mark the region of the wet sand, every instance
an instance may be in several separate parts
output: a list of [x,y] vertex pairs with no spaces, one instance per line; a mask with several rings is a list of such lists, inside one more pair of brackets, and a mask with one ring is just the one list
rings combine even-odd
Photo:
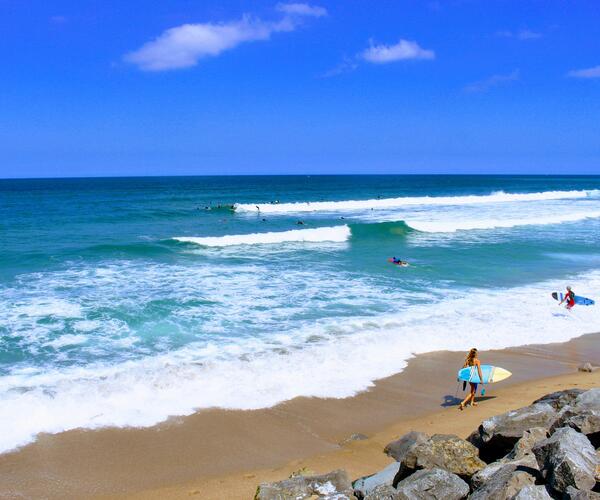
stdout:
[[[600,386],[600,373],[576,373],[577,366],[586,360],[600,366],[600,334],[590,334],[563,344],[536,345],[480,353],[481,362],[501,366],[513,372],[513,378],[490,387],[478,407],[458,412],[456,395],[462,397],[455,380],[457,368],[462,364],[464,353],[441,351],[413,357],[402,373],[378,381],[372,389],[347,399],[297,398],[268,409],[248,411],[204,410],[188,417],[176,418],[150,428],[103,429],[92,431],[76,430],[54,435],[41,435],[36,442],[15,452],[0,455],[0,498],[185,498],[222,499],[251,498],[258,482],[285,478],[291,471],[306,467],[318,473],[344,467],[353,478],[382,469],[390,460],[382,452],[383,446],[393,438],[412,429],[429,433],[442,432],[467,436],[483,418],[527,404],[543,394],[562,388]],[[340,442],[354,433],[364,433],[370,438],[340,446]],[[347,370],[360,369],[360,360],[349,360]]]

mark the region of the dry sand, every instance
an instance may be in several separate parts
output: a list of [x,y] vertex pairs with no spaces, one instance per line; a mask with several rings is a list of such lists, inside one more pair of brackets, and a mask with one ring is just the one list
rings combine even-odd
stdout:
[[[36,442],[13,453],[0,455],[0,498],[128,498],[151,499],[191,498],[214,499],[251,499],[259,482],[283,479],[295,470],[306,468],[319,474],[342,467],[354,478],[380,470],[391,461],[381,452],[386,443],[410,430],[451,433],[466,437],[484,418],[529,404],[540,395],[565,388],[600,386],[600,373],[576,373],[577,366],[586,360],[600,365],[600,334],[592,334],[561,344],[540,345],[480,353],[482,363],[502,366],[515,373],[509,380],[490,387],[478,407],[459,412],[456,408],[456,372],[465,354],[445,351],[416,356],[402,373],[379,381],[370,390],[346,399],[297,398],[269,409],[250,411],[205,410],[184,418],[174,418],[163,424],[144,429],[105,429],[94,431],[75,430],[55,435],[42,435]],[[340,446],[340,442],[354,433],[364,433],[370,438]],[[360,369],[360,361],[348,364],[348,370]]]

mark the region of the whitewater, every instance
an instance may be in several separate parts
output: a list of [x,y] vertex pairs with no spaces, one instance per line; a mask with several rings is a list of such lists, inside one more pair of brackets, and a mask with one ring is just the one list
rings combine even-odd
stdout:
[[[578,294],[600,299],[600,177],[342,176],[338,177],[103,179],[49,181],[0,181],[2,236],[0,243],[0,425],[9,430],[0,437],[0,453],[29,444],[40,432],[55,433],[77,428],[147,426],[207,408],[252,409],[268,407],[298,396],[346,398],[371,387],[375,380],[402,371],[411,355],[437,350],[491,349],[533,343],[559,342],[600,329],[600,308],[580,306],[568,314],[549,295],[570,283]],[[392,255],[409,261],[411,266],[403,269],[386,262]],[[360,363],[360,370],[346,370],[349,362]],[[235,205],[235,211],[210,208]]]

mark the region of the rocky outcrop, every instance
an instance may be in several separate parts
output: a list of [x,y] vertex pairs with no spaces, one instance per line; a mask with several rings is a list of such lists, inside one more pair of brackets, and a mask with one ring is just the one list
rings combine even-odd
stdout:
[[259,486],[255,495],[255,500],[295,500],[314,499],[316,498],[326,500],[355,500],[352,486],[345,471],[341,470],[337,470],[327,474],[311,476],[298,476],[285,480],[273,483],[264,483]]
[[458,500],[464,498],[479,500],[542,500],[555,499],[600,500],[600,451],[596,440],[600,434],[600,389],[587,390],[572,389],[546,395],[529,406],[487,419],[466,441],[454,435],[437,434],[431,437],[419,432],[411,432],[385,446],[385,453],[397,460],[378,473],[358,479],[352,487],[343,470],[319,476],[303,474],[277,483],[263,484],[257,489],[256,500],[342,500],[346,499],[385,500],[429,499]]
[[456,475],[439,468],[432,468],[434,469],[422,470],[416,472],[399,483],[396,488],[397,495],[394,499],[403,500],[460,500],[467,497],[469,490],[468,484]]
[[485,463],[479,458],[477,448],[470,443],[454,435],[448,435],[436,434],[427,440],[412,447],[407,451],[401,463],[400,469],[394,481],[394,487],[404,478],[418,470],[440,468],[457,475],[468,481],[473,474],[485,467]]
[[482,422],[478,429],[468,437],[468,441],[479,448],[481,458],[489,463],[498,459],[510,452],[519,439],[523,436],[524,432],[535,427],[550,428],[558,416],[555,406],[549,402],[541,401],[530,406],[495,416]]
[[593,488],[596,484],[595,473],[597,462],[596,452],[587,437],[570,427],[563,427],[556,430],[551,437],[536,444],[533,449],[534,453],[543,476],[550,487],[559,492],[564,493],[569,486],[585,491]]

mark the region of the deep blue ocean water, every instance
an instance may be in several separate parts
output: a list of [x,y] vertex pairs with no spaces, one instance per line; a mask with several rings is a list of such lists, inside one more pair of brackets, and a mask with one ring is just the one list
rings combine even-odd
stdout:
[[[488,348],[565,340],[600,328],[598,307],[578,308],[567,314],[549,296],[570,283],[578,294],[600,299],[600,176],[269,176],[263,177],[203,177],[0,180],[0,424],[12,431],[0,437],[0,451],[30,442],[38,432],[56,432],[77,427],[151,425],[173,415],[184,415],[205,407],[260,408],[297,396],[346,397],[366,388],[375,380],[402,370],[411,354],[440,349]],[[386,260],[394,255],[410,262],[410,267],[399,268]],[[347,370],[349,360],[360,363],[361,370]]]

